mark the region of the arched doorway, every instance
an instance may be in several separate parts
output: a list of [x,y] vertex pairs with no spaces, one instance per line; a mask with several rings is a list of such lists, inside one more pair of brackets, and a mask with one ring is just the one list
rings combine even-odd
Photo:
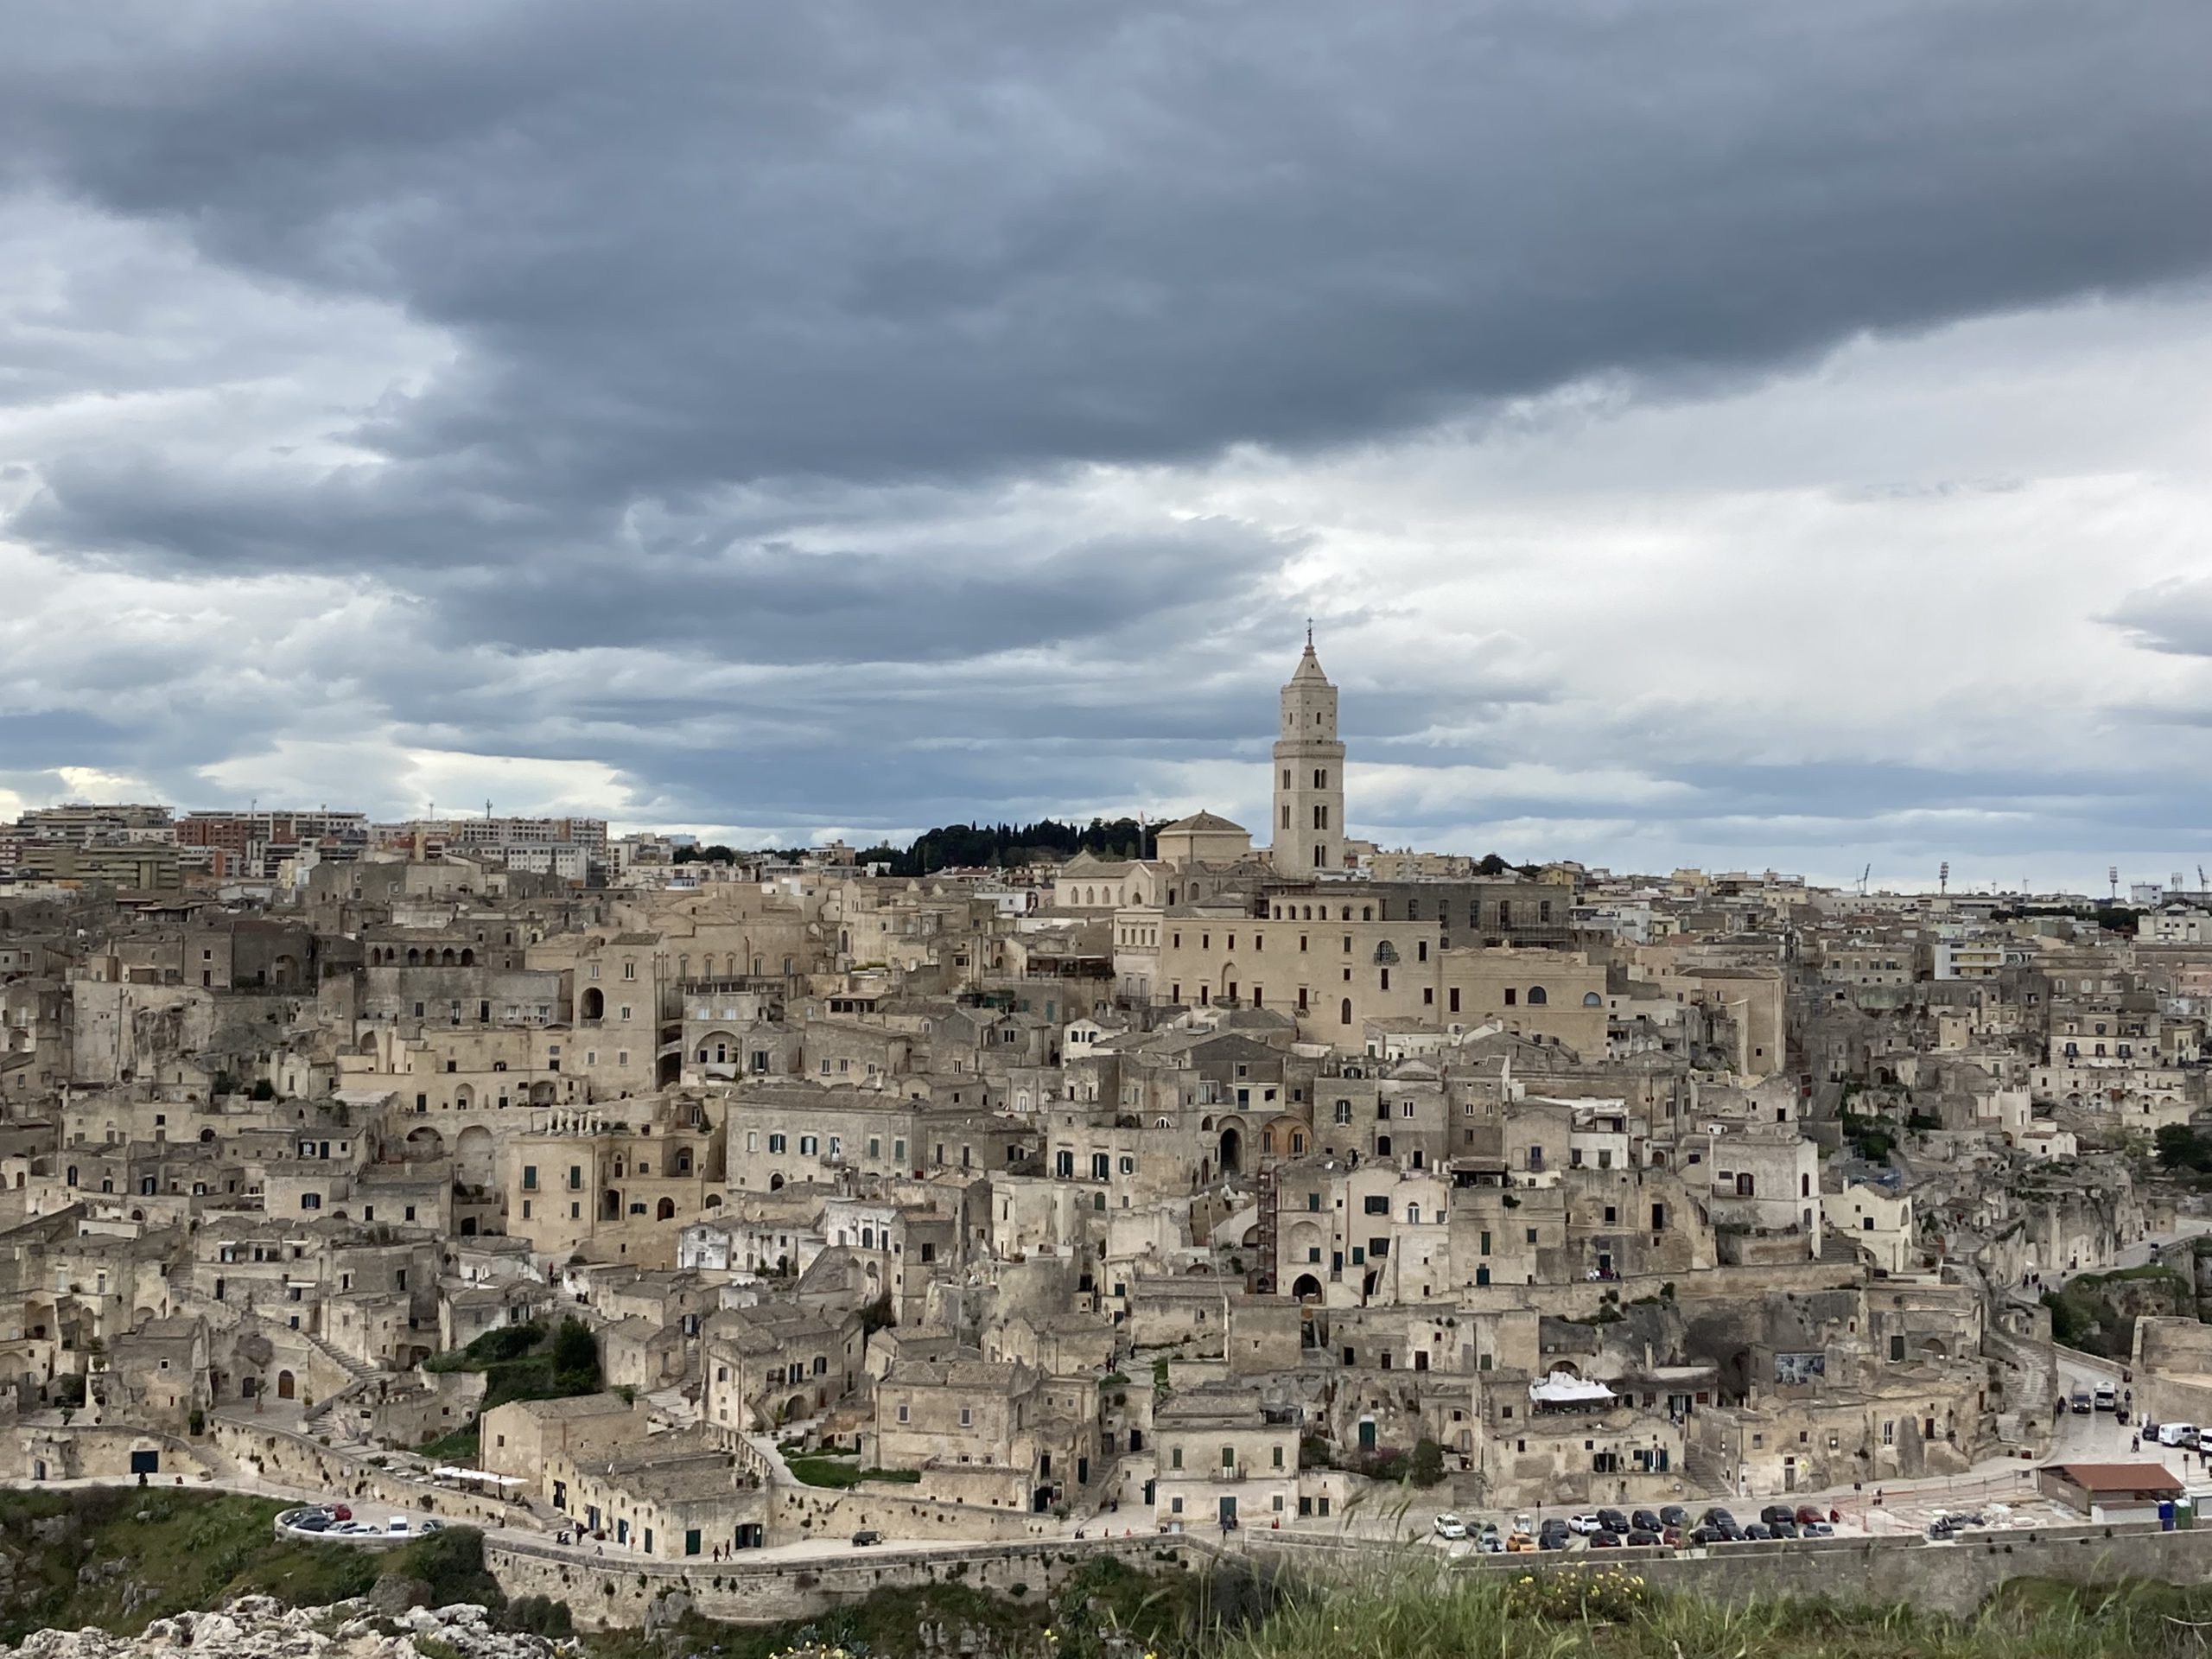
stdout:
[[597,1021],[603,1019],[605,1003],[603,992],[596,987],[586,989],[581,1000],[578,1017],[586,1021]]
[[1295,1299],[1303,1300],[1309,1297],[1319,1299],[1323,1294],[1320,1283],[1317,1277],[1311,1274],[1300,1274],[1294,1283],[1291,1292]]
[[289,1369],[279,1371],[277,1381],[277,1395],[280,1400],[293,1400],[296,1396],[296,1384],[294,1374]]
[[1231,1176],[1240,1173],[1241,1164],[1242,1137],[1240,1132],[1234,1127],[1224,1128],[1221,1135],[1219,1147],[1219,1167],[1224,1176]]

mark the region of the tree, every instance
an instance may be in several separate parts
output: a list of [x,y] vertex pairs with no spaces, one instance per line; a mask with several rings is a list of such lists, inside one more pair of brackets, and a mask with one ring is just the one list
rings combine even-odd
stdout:
[[589,1329],[581,1320],[570,1316],[563,1319],[556,1334],[552,1351],[553,1368],[557,1380],[565,1388],[581,1381],[585,1392],[597,1388],[600,1368],[596,1343]]
[[1423,1438],[1416,1441],[1409,1460],[1408,1476],[1412,1484],[1423,1488],[1433,1486],[1444,1479],[1443,1447],[1433,1440]]
[[2170,1171],[2183,1170],[2200,1173],[2212,1169],[2212,1141],[2188,1125],[2171,1124],[2160,1127],[2155,1133],[2155,1155],[2159,1166]]

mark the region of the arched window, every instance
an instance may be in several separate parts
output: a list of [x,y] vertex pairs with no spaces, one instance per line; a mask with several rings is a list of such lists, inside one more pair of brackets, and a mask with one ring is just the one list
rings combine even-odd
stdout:
[[1548,993],[1543,986],[1534,986],[1529,988],[1527,999],[1529,1006],[1544,1006],[1548,1004]]
[[1603,997],[1596,992],[1586,993],[1583,1000],[1583,1006],[1586,1008],[1597,1008],[1604,1006]]
[[1349,998],[1341,1000],[1340,1011],[1340,1024],[1349,1027],[1352,1022],[1352,1004]]

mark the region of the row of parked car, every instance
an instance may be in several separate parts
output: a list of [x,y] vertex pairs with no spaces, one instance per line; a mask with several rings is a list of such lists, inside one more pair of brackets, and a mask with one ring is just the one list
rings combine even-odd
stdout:
[[1457,1514],[1447,1512],[1436,1516],[1433,1532],[1445,1541],[1471,1541],[1480,1552],[1503,1553],[1567,1549],[1574,1536],[1582,1536],[1591,1548],[1700,1546],[1743,1540],[1833,1536],[1836,1516],[1809,1503],[1794,1509],[1782,1503],[1766,1506],[1757,1522],[1740,1526],[1726,1507],[1708,1506],[1693,1526],[1688,1510],[1677,1504],[1626,1512],[1608,1508],[1535,1524],[1526,1514],[1516,1516],[1510,1531],[1490,1520],[1472,1528]]
[[432,1517],[412,1522],[405,1516],[394,1516],[382,1525],[355,1519],[350,1507],[343,1503],[307,1509],[287,1516],[286,1524],[296,1530],[342,1536],[410,1536],[441,1531],[442,1523]]

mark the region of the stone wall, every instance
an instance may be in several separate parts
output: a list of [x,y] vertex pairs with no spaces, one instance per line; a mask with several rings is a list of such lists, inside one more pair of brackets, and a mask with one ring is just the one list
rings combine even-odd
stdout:
[[772,1486],[768,1521],[770,1541],[780,1544],[823,1538],[843,1538],[861,1529],[873,1529],[890,1539],[925,1541],[1037,1540],[1056,1533],[1064,1523],[1052,1517],[1021,1510],[944,1503],[921,1497],[916,1486],[904,1483],[863,1482],[859,1487],[842,1490],[804,1485]]
[[409,1511],[489,1526],[529,1523],[525,1516],[499,1500],[409,1478],[378,1466],[365,1456],[332,1448],[286,1429],[218,1420],[210,1425],[210,1437],[218,1451],[240,1468],[274,1482],[334,1498],[366,1497]]
[[[2109,1586],[2131,1577],[2186,1585],[2212,1584],[2212,1529],[2164,1533],[2148,1525],[2114,1525],[1971,1535],[1955,1542],[1934,1543],[1916,1536],[1744,1543],[1675,1554],[1623,1550],[1593,1564],[1588,1555],[1471,1558],[1454,1564],[1456,1570],[1481,1573],[1576,1573],[1602,1564],[1641,1574],[1654,1587],[1728,1603],[1771,1597],[1827,1597],[1841,1602],[1879,1605],[1904,1602],[1926,1610],[1964,1617],[1974,1613],[2005,1582],[2019,1576],[2053,1579],[2086,1586]],[[1238,1534],[1239,1547],[1257,1559],[1287,1563],[1324,1577],[1373,1568],[1385,1561],[1383,1549],[1286,1533]]]
[[40,1464],[45,1465],[44,1479],[107,1478],[120,1482],[130,1479],[130,1456],[134,1452],[154,1451],[159,1453],[159,1471],[150,1478],[171,1485],[179,1475],[194,1484],[214,1471],[215,1462],[205,1440],[196,1442],[169,1434],[117,1425],[78,1424],[65,1427],[46,1425],[21,1425],[0,1439],[0,1479],[35,1482]]
[[922,1551],[885,1547],[819,1560],[675,1563],[631,1556],[581,1562],[559,1551],[502,1541],[486,1541],[486,1564],[511,1598],[536,1593],[566,1601],[581,1629],[642,1626],[652,1603],[671,1592],[688,1595],[702,1615],[734,1623],[760,1624],[810,1617],[883,1588],[954,1582],[1023,1605],[1041,1604],[1098,1554],[1118,1555],[1140,1570],[1164,1573],[1199,1568],[1211,1554],[1189,1540],[1148,1534],[1135,1539],[984,1546]]

